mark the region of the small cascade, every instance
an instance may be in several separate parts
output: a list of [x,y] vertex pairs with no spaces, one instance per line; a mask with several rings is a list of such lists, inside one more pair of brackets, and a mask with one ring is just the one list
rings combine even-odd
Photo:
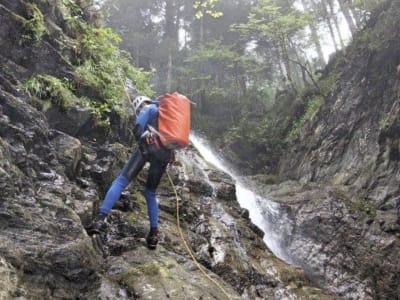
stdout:
[[275,255],[288,263],[293,263],[289,256],[285,251],[285,239],[289,236],[292,229],[291,221],[290,220],[278,203],[272,201],[259,195],[247,188],[248,184],[241,178],[217,155],[213,152],[211,148],[206,146],[206,141],[192,132],[190,140],[195,147],[206,161],[210,163],[220,170],[230,175],[235,180],[236,186],[236,193],[237,199],[241,207],[246,208],[249,212],[251,221],[264,232],[264,242]]

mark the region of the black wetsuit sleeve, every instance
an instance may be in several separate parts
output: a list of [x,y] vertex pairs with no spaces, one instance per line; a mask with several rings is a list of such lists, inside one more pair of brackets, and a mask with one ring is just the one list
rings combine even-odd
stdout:
[[141,136],[143,132],[143,130],[141,126],[142,125],[136,124],[133,130],[133,133],[136,141],[139,141]]

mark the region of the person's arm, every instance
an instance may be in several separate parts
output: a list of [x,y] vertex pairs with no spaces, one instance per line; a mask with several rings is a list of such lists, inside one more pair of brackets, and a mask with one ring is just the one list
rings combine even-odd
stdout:
[[145,107],[140,111],[140,113],[138,117],[137,117],[135,125],[133,131],[134,136],[137,142],[138,141],[139,141],[148,123],[150,116],[151,111],[149,106]]

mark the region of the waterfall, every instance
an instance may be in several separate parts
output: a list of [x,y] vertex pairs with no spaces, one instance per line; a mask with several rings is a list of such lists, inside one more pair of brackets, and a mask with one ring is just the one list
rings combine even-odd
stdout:
[[273,202],[269,199],[257,194],[246,187],[247,185],[244,180],[240,178],[232,168],[207,145],[207,141],[194,133],[192,133],[190,137],[190,141],[204,159],[209,163],[213,165],[218,169],[228,174],[234,179],[236,186],[236,193],[237,199],[241,207],[248,209],[251,221],[264,232],[264,236],[263,240],[270,250],[279,258],[289,263],[293,263],[285,251],[284,246],[286,237],[288,237],[291,230],[291,223],[278,203]]

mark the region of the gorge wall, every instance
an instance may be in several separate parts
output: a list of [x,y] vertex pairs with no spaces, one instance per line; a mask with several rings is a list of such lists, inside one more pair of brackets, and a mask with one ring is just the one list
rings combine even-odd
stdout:
[[341,53],[336,54],[330,61],[321,78],[333,82],[330,89],[317,113],[302,127],[298,138],[279,161],[279,171],[276,175],[281,183],[276,185],[267,185],[267,176],[260,180],[263,193],[286,206],[293,219],[293,232],[287,239],[287,248],[310,273],[316,275],[315,281],[323,280],[340,295],[354,299],[396,299],[400,293],[399,287],[400,233],[400,114],[400,78],[399,74],[400,58],[400,36],[397,29],[400,24],[400,3],[396,1],[384,1],[370,17],[366,28],[357,34],[350,45]]

